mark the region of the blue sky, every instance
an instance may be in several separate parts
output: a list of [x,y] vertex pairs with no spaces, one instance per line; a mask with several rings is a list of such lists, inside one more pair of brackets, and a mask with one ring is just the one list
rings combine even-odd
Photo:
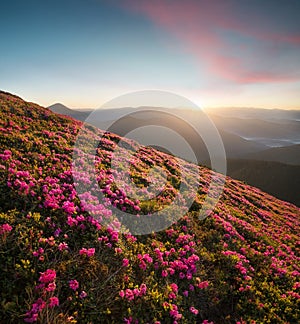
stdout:
[[128,92],[149,89],[167,90],[186,97],[202,107],[229,106],[251,106],[271,108],[300,109],[300,1],[200,1],[193,0],[113,1],[89,0],[17,1],[1,3],[0,18],[1,38],[0,89],[14,93],[26,99],[47,106],[55,102],[61,102],[71,107],[99,107],[108,100]]

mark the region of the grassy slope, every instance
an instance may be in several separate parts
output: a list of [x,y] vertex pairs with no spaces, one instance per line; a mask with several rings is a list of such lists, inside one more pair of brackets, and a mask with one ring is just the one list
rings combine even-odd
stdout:
[[229,159],[227,162],[227,174],[231,177],[245,182],[275,196],[280,199],[291,202],[300,207],[300,198],[299,194],[300,180],[300,165],[290,165],[272,161],[259,161],[248,159]]
[[[0,143],[1,147],[0,164],[0,265],[0,323],[21,323],[25,320],[41,323],[204,323],[210,322],[219,323],[298,323],[300,316],[299,309],[299,220],[300,210],[293,205],[279,200],[257,189],[228,178],[222,198],[211,215],[204,220],[198,220],[198,211],[206,194],[211,172],[204,168],[199,168],[201,179],[197,198],[187,214],[176,224],[167,230],[145,236],[122,235],[111,228],[103,227],[86,213],[74,190],[71,169],[73,145],[81,123],[54,114],[46,109],[7,94],[0,93]],[[108,198],[118,206],[130,211],[141,209],[141,213],[154,210],[168,203],[177,191],[179,173],[176,161],[164,154],[149,148],[138,153],[132,172],[136,182],[142,185],[150,165],[162,165],[167,171],[170,183],[164,196],[147,203],[133,200],[115,188],[109,170],[109,163],[114,144],[119,138],[111,133],[99,148],[97,169]],[[103,216],[107,209],[103,206]]]

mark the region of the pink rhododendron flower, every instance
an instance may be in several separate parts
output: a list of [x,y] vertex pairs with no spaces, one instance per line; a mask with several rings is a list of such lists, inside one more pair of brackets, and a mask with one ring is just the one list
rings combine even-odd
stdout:
[[46,271],[41,273],[39,280],[40,282],[44,283],[48,283],[54,281],[54,280],[56,277],[56,271],[52,269],[47,269]]
[[87,297],[87,293],[85,291],[81,291],[80,295],[78,296],[82,299]]
[[79,287],[79,284],[77,280],[70,280],[69,282],[69,286],[72,290],[76,291]]
[[95,253],[95,248],[89,248],[87,251],[87,256],[90,257],[94,255]]
[[178,292],[178,288],[177,284],[173,283],[171,284],[170,285],[171,290],[175,293]]
[[95,248],[91,248],[87,249],[86,248],[82,248],[79,252],[80,255],[87,255],[89,257],[93,256],[95,253]]
[[142,283],[144,284],[141,284],[140,289],[140,295],[145,295],[147,290],[147,288],[146,284]]
[[186,289],[183,293],[184,296],[187,297],[189,293]]
[[52,282],[48,284],[47,286],[48,287],[44,289],[49,292],[51,291],[54,291],[56,289],[56,285],[55,282]]
[[161,276],[163,277],[167,277],[168,276],[168,272],[166,270],[162,270]]
[[124,258],[122,263],[123,267],[128,267],[129,265],[129,260],[125,258]]
[[12,226],[10,226],[10,225],[6,223],[6,224],[1,225],[0,228],[0,234],[2,234],[10,232],[12,230]]
[[67,250],[68,248],[68,244],[64,242],[63,242],[59,244],[58,247],[59,251]]
[[115,248],[115,251],[117,254],[122,253],[122,249],[120,248]]
[[126,299],[130,300],[129,301],[134,299],[134,294],[132,290],[128,289],[126,289],[125,294]]
[[170,294],[169,292],[168,298],[171,299],[176,299],[176,297],[177,297],[175,293],[171,292]]
[[209,285],[210,284],[206,281],[202,281],[204,282],[200,282],[197,286],[199,287],[197,288],[203,289],[208,287]]
[[74,203],[69,201],[65,201],[63,204],[62,208],[69,214],[73,214],[75,211],[75,207]]
[[58,298],[54,296],[55,297],[50,297],[49,302],[49,307],[52,308],[59,305],[59,300]]
[[196,315],[200,312],[195,308],[193,306],[189,308],[190,312]]
[[139,266],[142,270],[146,270],[147,266],[144,260],[141,260],[140,264],[139,262]]

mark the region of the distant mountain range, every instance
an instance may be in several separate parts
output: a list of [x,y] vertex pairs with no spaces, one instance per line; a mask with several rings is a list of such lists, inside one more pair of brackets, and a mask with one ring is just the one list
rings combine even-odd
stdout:
[[[300,124],[299,111],[270,110],[264,109],[244,108],[244,110],[232,107],[229,111],[216,109],[207,112],[210,118],[218,129],[223,140],[228,158],[240,158],[269,160],[292,164],[299,164],[299,159],[297,155],[300,142]],[[193,133],[186,123],[175,120],[172,116],[172,109],[168,108],[163,109],[167,114],[159,114],[155,109],[145,112],[145,110],[150,110],[152,107],[144,107],[136,108],[124,107],[126,108],[104,109],[98,109],[90,122],[103,129],[110,127],[113,132],[123,136],[136,127],[150,124],[176,128],[176,131],[181,132],[192,145],[195,140],[195,133]],[[61,104],[55,104],[47,108],[54,112],[68,116],[83,121],[89,116],[93,110],[71,109]],[[185,110],[185,111],[178,109],[185,116],[185,120],[192,123],[198,118],[197,111]],[[197,144],[192,146],[197,149],[199,145],[199,139],[197,139]],[[291,146],[289,149],[282,150],[281,147],[286,147]],[[206,160],[206,156],[202,156],[200,160]],[[238,116],[231,116],[235,111]],[[118,117],[124,115],[121,119]]]
[[219,116],[227,117],[231,117],[245,119],[256,119],[268,121],[274,121],[274,122],[278,121],[282,122],[285,120],[300,121],[300,110],[271,109],[256,108],[246,107],[227,107],[225,108],[215,108],[207,110],[209,113],[213,113]]
[[[263,109],[249,108],[228,108],[228,110],[219,108],[205,111],[219,130],[239,136],[248,141],[263,144],[264,146],[257,147],[258,150],[271,147],[278,147],[297,144],[300,144],[300,111],[296,110]],[[151,107],[142,107],[136,108],[124,107],[126,108],[98,109],[95,117],[97,122],[103,123],[103,128],[115,121],[121,115],[126,115],[147,109],[151,109]],[[48,107],[51,111],[61,114],[70,116],[76,119],[84,121],[93,110],[83,109],[71,109],[59,103]],[[186,120],[194,120],[197,116],[197,111],[186,110]],[[168,112],[172,114],[172,109],[168,108],[160,108]],[[151,115],[147,114],[147,118],[152,120],[155,113]]]
[[[246,182],[274,195],[279,198],[292,202],[300,206],[299,195],[299,186],[298,182],[300,166],[300,144],[295,144],[300,142],[300,111],[289,110],[245,108],[232,108],[228,109],[214,109],[207,112],[221,135],[228,160],[228,174],[232,177]],[[189,143],[200,163],[210,166],[208,151],[203,141],[190,125],[172,115],[172,109],[163,109],[166,113],[159,113],[154,109],[150,111],[151,107],[144,107],[136,108],[126,107],[121,108],[97,110],[90,122],[102,129],[107,129],[121,136],[130,137],[129,132],[140,127],[148,125],[158,125],[173,129],[183,137]],[[47,108],[56,113],[69,116],[75,119],[85,121],[93,110],[71,109],[61,104],[55,104]],[[184,111],[186,121],[194,121],[197,117],[197,111]],[[145,132],[143,140],[147,142],[151,136]],[[171,141],[171,134],[166,134],[164,140]],[[165,149],[159,146],[160,151]],[[180,157],[188,159],[185,155]]]
[[252,153],[248,155],[248,158],[251,159],[267,161],[275,161],[288,164],[295,165],[300,165],[300,144],[296,144],[298,145],[294,145],[281,147],[272,148],[259,152]]
[[211,114],[209,115],[218,128],[233,133],[246,139],[254,141],[271,147],[278,146],[282,146],[296,144],[300,143],[300,121],[284,119],[282,120],[277,119],[269,120],[259,119],[259,115],[255,118],[227,117]]

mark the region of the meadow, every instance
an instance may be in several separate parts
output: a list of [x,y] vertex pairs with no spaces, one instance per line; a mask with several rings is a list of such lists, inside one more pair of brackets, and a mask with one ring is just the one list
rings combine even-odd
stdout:
[[[105,198],[101,204],[97,204],[95,186],[78,196],[72,173],[74,146],[82,122],[56,114],[47,109],[8,93],[0,92],[0,280],[0,323],[7,323],[166,323],[246,323],[298,323],[300,319],[300,265],[299,208],[290,203],[279,200],[260,190],[228,177],[221,198],[211,214],[201,220],[198,215],[207,193],[211,177],[220,176],[202,166],[197,166],[200,177],[196,199],[182,218],[164,230],[146,235],[134,235],[124,229],[108,208],[110,204],[135,216],[138,225],[139,217],[164,208],[178,195],[182,176],[177,159],[147,146],[139,150],[127,171],[141,191],[146,193],[151,182],[149,172],[155,165],[165,169],[168,182],[157,197],[144,201],[136,199],[116,185],[119,175],[111,170],[110,163],[115,146],[121,138],[111,133],[103,134],[95,161],[98,185]],[[84,177],[85,161],[83,155],[77,166],[82,172],[81,182],[88,183],[89,179]],[[187,162],[184,169],[185,177],[193,177]],[[123,139],[127,144],[126,150],[134,149],[135,142]],[[92,208],[97,216],[93,218],[87,210]]]

